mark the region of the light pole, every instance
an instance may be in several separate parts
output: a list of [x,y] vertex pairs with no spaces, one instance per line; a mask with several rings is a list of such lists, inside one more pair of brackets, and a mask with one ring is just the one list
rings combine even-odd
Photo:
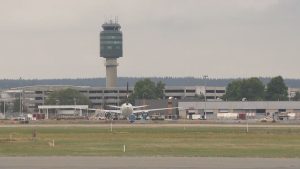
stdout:
[[[58,108],[57,106],[55,113],[55,118],[57,118],[58,114]],[[58,107],[59,103],[59,100],[57,98],[56,100],[56,104]]]
[[23,115],[22,110],[22,97],[21,99],[22,95],[22,93],[21,91],[19,95],[20,96],[19,100],[20,99],[19,101],[21,103],[19,103],[20,105],[19,110],[20,108],[19,116],[22,116]]
[[204,83],[204,118],[206,121],[206,100],[207,102],[206,93],[206,87],[207,83],[206,79],[208,78],[208,75],[203,75]]
[[76,107],[76,98],[75,97],[73,98],[74,102],[74,114],[78,114],[77,113],[76,110],[77,112]]
[[4,115],[4,118],[6,118],[5,107],[6,109],[5,105],[5,103],[6,105],[5,100],[3,100],[4,104],[4,113],[3,111]]
[[145,92],[143,92],[143,104],[144,106],[146,101],[145,100]]

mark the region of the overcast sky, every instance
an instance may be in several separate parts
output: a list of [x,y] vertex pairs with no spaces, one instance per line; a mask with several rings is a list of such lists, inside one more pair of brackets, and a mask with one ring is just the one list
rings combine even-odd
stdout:
[[300,0],[0,0],[0,78],[17,78],[21,77],[26,79],[39,78],[76,78],[105,77],[104,59],[99,57],[99,33],[106,18],[118,16],[124,40],[123,57],[119,59],[118,75],[131,77],[170,76],[189,76],[200,77],[205,74],[212,78],[244,77],[259,76],[272,76],[281,75],[286,78],[300,78]]

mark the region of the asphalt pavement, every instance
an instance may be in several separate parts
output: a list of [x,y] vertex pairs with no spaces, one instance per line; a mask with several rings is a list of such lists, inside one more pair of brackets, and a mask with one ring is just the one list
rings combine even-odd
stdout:
[[0,157],[0,168],[3,169],[73,169],[139,169],[197,169],[259,169],[300,169],[300,159],[288,159],[266,158],[217,158],[195,157]]

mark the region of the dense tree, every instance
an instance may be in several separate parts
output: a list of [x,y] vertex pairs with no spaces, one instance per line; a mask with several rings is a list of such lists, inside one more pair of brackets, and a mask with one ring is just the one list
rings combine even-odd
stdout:
[[141,80],[137,82],[136,83],[134,89],[133,96],[132,94],[131,99],[157,99],[161,98],[161,100],[164,96],[164,92],[163,91],[165,87],[165,84],[161,83],[163,82],[158,82],[157,84],[149,79],[143,79],[145,80]]
[[298,90],[295,94],[295,96],[291,99],[294,101],[300,101],[300,92]]
[[226,92],[224,96],[222,98],[223,100],[234,101],[240,100],[242,99],[241,92],[242,80],[236,80],[228,84],[226,88]]
[[245,98],[250,101],[254,101],[263,100],[264,98],[265,87],[263,83],[257,78],[251,78],[249,79],[237,80],[230,83],[228,85],[226,89],[226,93],[222,98],[223,100],[236,101],[240,101],[244,98]]
[[4,110],[4,103],[2,102],[0,102],[0,112],[2,112],[3,114]]
[[84,95],[79,92],[79,91],[72,89],[64,89],[66,90],[61,90],[52,92],[49,96],[45,103],[45,104],[50,105],[57,105],[55,104],[62,105],[75,105],[73,104],[82,105],[89,105],[90,103],[89,99]]
[[242,85],[241,83],[241,88],[240,93],[241,91],[241,96],[242,98],[246,98],[249,101],[259,101],[264,100],[265,91],[265,87],[263,83],[257,78],[249,78],[251,79],[247,79],[243,80]]
[[164,94],[165,84],[160,81],[156,84],[156,96],[157,98],[161,98],[161,100],[164,96]]
[[288,87],[286,86],[284,81],[282,77],[281,76],[277,76],[277,77],[272,78],[270,82],[267,84],[266,99],[266,100],[270,101],[274,101],[281,100],[281,101],[288,100]]

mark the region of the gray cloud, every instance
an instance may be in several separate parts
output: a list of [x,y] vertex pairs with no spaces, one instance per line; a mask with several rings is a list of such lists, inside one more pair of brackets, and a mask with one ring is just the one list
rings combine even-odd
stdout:
[[300,74],[298,73],[300,32],[299,26],[300,14],[300,2],[296,0],[248,0],[244,1],[236,0],[167,0],[163,1],[159,0],[88,0],[0,0],[0,47],[0,67],[1,73],[0,78],[37,78],[92,77],[105,76],[104,59],[99,58],[99,33],[102,24],[108,17],[118,16],[124,35],[124,57],[119,60],[119,76],[199,76],[206,74],[212,77],[274,76],[279,74],[286,77],[299,78]]

